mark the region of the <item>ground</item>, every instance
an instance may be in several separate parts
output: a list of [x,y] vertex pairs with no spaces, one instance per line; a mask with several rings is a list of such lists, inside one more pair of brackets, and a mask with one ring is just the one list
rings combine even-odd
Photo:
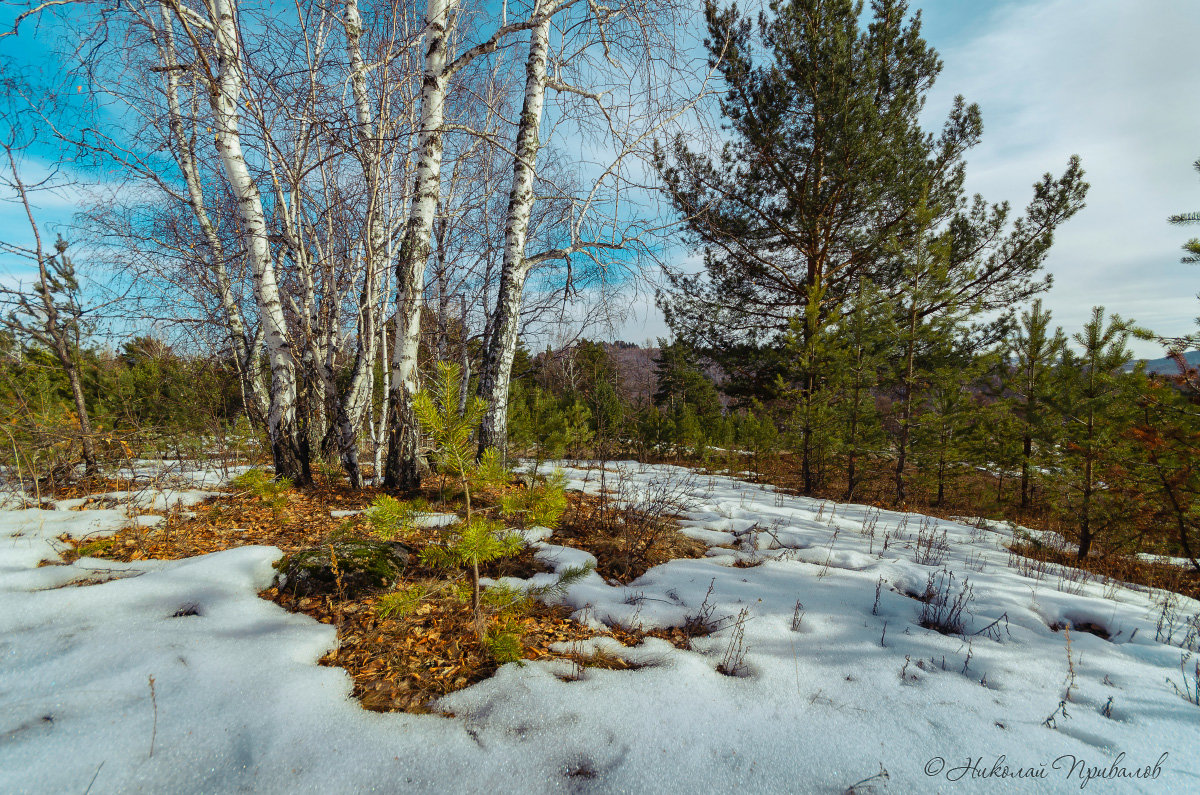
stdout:
[[[440,698],[432,715],[364,711],[346,670],[317,662],[334,650],[337,630],[258,596],[271,585],[279,548],[245,546],[183,559],[117,561],[84,557],[66,565],[40,565],[74,548],[59,537],[103,537],[130,521],[127,504],[102,502],[0,511],[0,792],[123,792],[578,791],[695,792],[994,791],[1195,791],[1200,789],[1200,705],[1195,704],[1198,602],[1054,566],[1032,565],[1009,551],[1016,528],[996,523],[944,520],[791,496],[757,484],[670,467],[611,463],[606,488],[618,477],[630,498],[669,491],[684,496],[683,532],[710,548],[704,557],[656,565],[625,586],[594,572],[558,600],[583,624],[634,632],[562,642],[556,650],[580,660],[597,650],[631,664],[626,671],[594,668],[549,658],[505,665],[483,681]],[[154,513],[205,495],[180,486],[141,492],[137,523],[155,525]],[[536,557],[551,571],[587,561],[591,554],[529,532]],[[571,488],[598,492],[598,471],[566,467]],[[657,629],[660,635],[629,648],[619,641]],[[555,576],[547,571],[512,583],[545,583]],[[702,625],[713,632],[683,638],[681,628]],[[218,479],[194,474],[209,489]]]

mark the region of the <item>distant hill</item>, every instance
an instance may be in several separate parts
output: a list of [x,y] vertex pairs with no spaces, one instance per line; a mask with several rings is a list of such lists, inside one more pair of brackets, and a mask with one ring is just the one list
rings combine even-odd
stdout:
[[[1145,365],[1145,369],[1147,373],[1178,374],[1178,367],[1175,361],[1167,357],[1150,360],[1141,360]],[[1193,350],[1184,354],[1184,358],[1189,367],[1200,367],[1200,350]],[[1131,365],[1126,369],[1133,369]]]
[[654,372],[656,359],[660,349],[656,347],[646,347],[623,341],[618,341],[613,343],[603,343],[607,353],[616,366],[618,377],[626,398],[635,404],[651,402],[652,397],[657,388],[657,379]]

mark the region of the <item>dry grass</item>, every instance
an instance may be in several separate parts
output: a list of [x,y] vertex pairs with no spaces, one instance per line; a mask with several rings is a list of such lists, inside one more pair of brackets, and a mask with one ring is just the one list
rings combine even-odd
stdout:
[[[259,594],[294,612],[301,612],[338,629],[338,647],[320,660],[321,664],[344,668],[354,681],[354,693],[365,708],[377,711],[429,712],[432,700],[490,677],[498,667],[481,642],[470,604],[445,593],[426,598],[408,616],[381,618],[374,608],[384,593],[353,599],[334,595],[298,598],[273,586]],[[285,502],[273,508],[248,493],[218,497],[183,511],[172,511],[158,527],[126,528],[101,541],[63,538],[71,546],[63,557],[68,563],[83,554],[115,560],[178,559],[249,545],[274,545],[287,554],[326,544],[348,521],[331,517],[329,511],[365,509],[382,491],[370,487],[355,493],[340,480],[315,475],[312,486],[290,491]],[[529,610],[512,619],[524,645],[524,659],[575,658],[550,651],[551,644],[581,641],[601,634],[570,619],[568,608],[533,603]],[[483,567],[484,576],[525,578],[547,569],[528,548],[513,557],[495,561]],[[454,576],[443,570],[430,570],[413,561],[398,586]],[[454,500],[442,504],[433,479],[423,495],[436,511],[455,512]],[[601,657],[575,662],[623,670],[637,666],[615,662]],[[642,641],[643,634],[616,630],[609,634],[628,646]],[[88,483],[88,489],[116,490],[130,485],[113,481]],[[56,494],[61,498],[83,496],[83,485]],[[97,578],[71,584],[83,586],[105,581]],[[484,495],[483,502],[495,502],[499,494]],[[661,553],[669,554],[670,544]]]
[[1193,569],[1166,563],[1157,563],[1117,554],[1094,555],[1080,561],[1072,550],[1027,543],[1019,543],[1008,547],[1014,554],[1033,560],[1065,567],[1080,569],[1108,579],[1146,587],[1176,592],[1200,600],[1200,574]]
[[[1049,495],[1036,490],[1033,507],[1023,510],[1017,505],[1019,484],[1015,478],[998,479],[995,475],[974,470],[957,473],[942,505],[936,504],[933,480],[912,469],[908,474],[908,501],[902,508],[941,519],[957,520],[966,515],[1008,520],[1029,528],[1055,532],[1069,540],[1062,550],[1017,543],[1010,550],[1037,563],[1051,563],[1085,570],[1091,574],[1144,587],[1164,589],[1200,599],[1200,573],[1188,567],[1144,561],[1129,553],[1137,549],[1171,555],[1175,540],[1168,527],[1145,517],[1134,517],[1141,530],[1129,530],[1120,538],[1099,538],[1087,560],[1077,561],[1074,553],[1072,527],[1064,521],[1064,510],[1048,503]],[[859,462],[861,479],[853,502],[894,510],[894,462],[884,458]],[[752,479],[794,494],[800,493],[800,473],[795,457],[786,452],[762,458],[760,474]],[[845,474],[831,466],[821,486],[810,497],[839,501],[845,498]],[[687,459],[675,458],[670,463],[687,466]]]
[[674,559],[704,557],[708,546],[683,534],[679,528],[678,517],[668,514],[639,516],[635,510],[612,511],[599,496],[572,492],[568,494],[568,504],[559,533],[565,544],[590,552],[597,558],[597,572],[607,579],[625,583],[635,580],[651,568]]

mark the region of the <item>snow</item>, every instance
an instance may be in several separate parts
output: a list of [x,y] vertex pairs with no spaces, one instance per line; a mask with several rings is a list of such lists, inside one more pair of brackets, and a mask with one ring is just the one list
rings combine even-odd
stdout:
[[1185,557],[1178,557],[1158,555],[1147,553],[1138,553],[1137,557],[1141,560],[1152,563],[1156,563],[1190,568],[1192,565],[1192,559]]
[[[565,661],[505,665],[492,679],[444,698],[436,706],[454,716],[368,713],[356,704],[345,672],[315,662],[337,642],[333,629],[256,597],[270,582],[278,550],[248,546],[187,560],[120,563],[83,559],[69,566],[37,566],[60,549],[57,536],[109,534],[131,519],[121,509],[0,510],[0,792],[96,791],[416,791],[840,792],[886,768],[889,778],[872,782],[881,791],[1143,791],[1199,790],[1200,708],[1181,699],[1166,681],[1181,685],[1180,660],[1197,641],[1184,626],[1200,605],[1184,597],[1172,600],[1172,646],[1162,630],[1163,594],[1090,580],[1050,566],[1025,576],[1008,565],[1012,527],[954,522],[794,497],[733,479],[630,463],[611,466],[606,485],[633,501],[672,482],[686,484],[685,532],[721,549],[701,559],[672,561],[621,587],[592,572],[563,597],[582,621],[649,627],[677,626],[707,608],[720,628],[685,652],[655,638],[632,650],[603,638],[562,651],[603,650],[648,667],[627,671],[576,668]],[[962,635],[945,635],[917,624],[930,576],[947,581],[954,572],[952,596],[970,584]],[[593,560],[587,553],[557,544],[545,527],[524,534],[555,571]],[[1084,767],[1129,773],[1158,765],[1156,779],[1087,780]],[[738,633],[746,653],[734,677],[717,672]],[[572,487],[598,491],[596,471],[565,468]],[[1043,776],[1013,780],[986,777],[998,763]],[[918,564],[917,536],[941,537],[946,538]],[[1067,621],[1074,681],[1064,715],[1059,708],[1068,680]]]
[[226,493],[194,489],[163,489],[147,488],[139,490],[124,490],[91,495],[87,497],[53,501],[54,507],[59,510],[76,510],[92,502],[125,503],[147,511],[169,511],[178,507],[189,507],[221,495]]

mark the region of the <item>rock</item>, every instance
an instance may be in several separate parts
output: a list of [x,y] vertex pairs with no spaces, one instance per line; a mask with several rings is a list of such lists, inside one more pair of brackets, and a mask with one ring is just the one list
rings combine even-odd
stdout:
[[[338,596],[340,579],[340,593],[348,598],[356,598],[367,592],[391,586],[404,570],[412,554],[412,548],[398,542],[343,539],[324,546],[307,549],[285,557],[277,565],[276,584],[281,591],[287,590],[300,597],[329,594]],[[333,565],[334,557],[337,563],[336,574]]]

